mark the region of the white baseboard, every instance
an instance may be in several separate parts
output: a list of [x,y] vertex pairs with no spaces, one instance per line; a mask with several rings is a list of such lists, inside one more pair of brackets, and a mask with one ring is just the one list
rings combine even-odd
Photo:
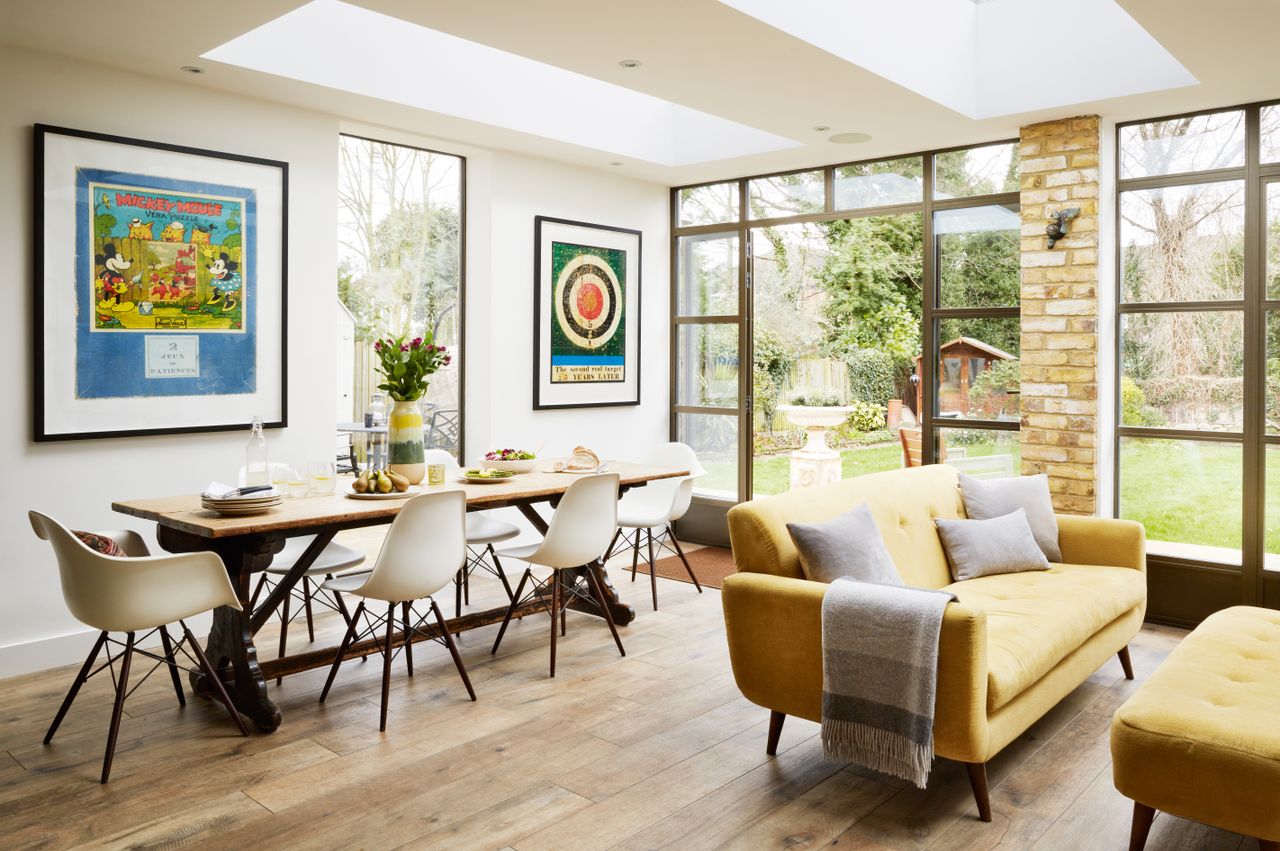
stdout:
[[[98,634],[96,630],[86,628],[82,631],[39,639],[0,647],[0,680],[69,665],[81,664],[92,648]],[[188,620],[188,624],[197,636],[207,635],[211,621],[210,615],[206,614]],[[144,647],[160,646],[159,637],[153,637]],[[74,678],[74,672],[68,676]]]

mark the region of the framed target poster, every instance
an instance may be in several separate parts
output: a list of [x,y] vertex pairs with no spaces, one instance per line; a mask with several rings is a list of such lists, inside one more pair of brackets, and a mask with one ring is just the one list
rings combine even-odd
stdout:
[[535,218],[534,409],[638,405],[640,400],[640,339],[641,231],[539,216]]

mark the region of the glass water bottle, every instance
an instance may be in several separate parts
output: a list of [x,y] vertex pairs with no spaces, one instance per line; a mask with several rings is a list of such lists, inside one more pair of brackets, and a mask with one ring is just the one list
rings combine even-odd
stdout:
[[384,395],[380,393],[373,393],[369,408],[366,414],[366,425],[377,430],[369,432],[367,436],[369,461],[371,465],[370,469],[381,469],[386,465],[387,441],[386,431],[381,430],[387,427],[388,413]]
[[245,480],[244,486],[271,485],[271,480],[267,446],[260,417],[255,416],[253,420],[251,434],[246,450]]

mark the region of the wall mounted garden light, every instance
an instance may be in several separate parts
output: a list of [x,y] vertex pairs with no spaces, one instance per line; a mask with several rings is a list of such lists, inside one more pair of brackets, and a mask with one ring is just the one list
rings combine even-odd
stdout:
[[1056,242],[1066,236],[1069,221],[1080,214],[1080,208],[1069,208],[1053,212],[1049,217],[1049,222],[1046,228],[1046,234],[1048,238],[1048,247],[1053,248]]

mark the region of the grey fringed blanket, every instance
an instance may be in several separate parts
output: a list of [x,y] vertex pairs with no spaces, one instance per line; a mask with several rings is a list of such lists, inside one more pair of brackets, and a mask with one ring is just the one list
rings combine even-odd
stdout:
[[925,786],[933,757],[933,723],[939,637],[944,608],[955,597],[948,592],[858,582],[843,578],[829,584],[822,606],[823,692],[822,735],[825,755],[830,759],[854,763]]

